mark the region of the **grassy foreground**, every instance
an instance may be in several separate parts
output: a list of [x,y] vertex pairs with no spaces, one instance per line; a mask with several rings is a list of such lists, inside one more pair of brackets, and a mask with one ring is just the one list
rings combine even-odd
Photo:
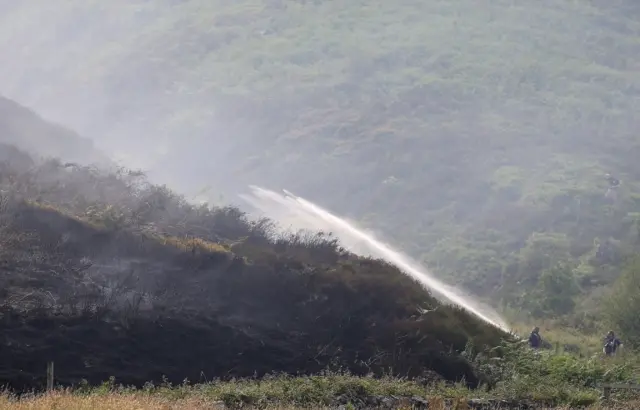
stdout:
[[[287,408],[403,408],[424,408],[427,402],[430,409],[449,408],[464,409],[481,402],[488,408],[501,409],[500,404],[530,406],[525,408],[567,409],[576,407],[594,409],[606,408],[623,409],[638,408],[637,394],[616,390],[607,404],[602,402],[600,384],[606,382],[630,382],[635,380],[635,357],[629,356],[607,360],[600,357],[583,358],[567,354],[557,354],[550,352],[510,351],[507,346],[503,360],[509,363],[495,363],[494,368],[498,381],[491,390],[483,389],[470,390],[462,383],[429,382],[391,377],[360,377],[347,374],[326,372],[315,376],[298,376],[274,375],[259,379],[242,379],[191,384],[187,380],[177,387],[166,382],[159,386],[148,383],[141,389],[119,386],[113,378],[99,386],[80,385],[72,389],[60,389],[44,394],[32,394],[19,397],[8,395],[0,396],[0,409],[156,409]],[[488,370],[491,360],[476,363]]]
[[[236,406],[227,406],[224,402],[200,395],[194,395],[175,397],[168,395],[154,395],[146,393],[124,392],[112,392],[105,394],[90,394],[80,395],[65,391],[55,391],[50,393],[17,399],[7,396],[0,397],[0,409],[32,410],[47,409],[59,409],[74,410],[78,409],[115,410],[123,410],[170,409],[174,410],[183,409],[203,410],[224,409]],[[454,409],[470,409],[466,399],[446,400],[441,397],[428,397],[429,408],[437,410]],[[601,409],[637,409],[640,405],[640,401],[634,400],[603,404],[599,403],[581,408],[592,410]],[[319,404],[312,405],[274,404],[260,405],[254,407],[269,409],[326,409],[338,407]],[[538,408],[544,409],[565,410],[576,408],[570,405],[551,406],[542,406]],[[390,408],[407,409],[413,408],[409,400],[404,401],[400,400],[396,406]],[[506,408],[496,404],[489,408],[498,410]],[[342,408],[356,408],[352,405],[348,404]]]
[[[85,409],[108,410],[114,409],[121,410],[138,410],[155,409],[177,410],[182,409],[205,410],[221,409],[226,407],[218,403],[196,398],[191,398],[176,400],[145,396],[135,396],[124,394],[113,394],[106,396],[94,396],[80,397],[62,393],[55,393],[15,402],[4,399],[0,400],[0,409],[32,410],[47,409],[61,409],[76,410]],[[640,402],[630,402],[610,405],[597,405],[586,407],[590,410],[610,409],[615,410],[638,409]],[[290,406],[269,406],[268,409],[297,409],[302,407]],[[429,408],[437,410],[447,408],[443,401],[438,405]],[[570,410],[569,406],[552,408],[556,410]],[[310,408],[320,409],[327,408],[319,406]]]

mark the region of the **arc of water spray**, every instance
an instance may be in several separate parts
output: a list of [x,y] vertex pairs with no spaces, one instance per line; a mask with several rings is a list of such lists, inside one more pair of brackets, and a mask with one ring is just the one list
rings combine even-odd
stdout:
[[[364,242],[369,246],[377,251],[379,256],[398,267],[406,274],[413,278],[426,288],[437,293],[449,301],[473,314],[482,320],[504,331],[509,332],[508,326],[501,320],[497,314],[487,307],[481,307],[471,301],[471,297],[458,294],[443,283],[434,278],[424,269],[404,255],[376,239],[371,235],[358,228],[353,224],[333,214],[317,205],[283,189],[284,196],[273,191],[255,186],[250,186],[256,198],[265,198],[282,206],[298,215],[309,213],[329,224]],[[257,208],[262,208],[259,200],[241,194],[242,198]],[[314,224],[317,228],[321,224]],[[294,202],[296,207],[292,206]]]

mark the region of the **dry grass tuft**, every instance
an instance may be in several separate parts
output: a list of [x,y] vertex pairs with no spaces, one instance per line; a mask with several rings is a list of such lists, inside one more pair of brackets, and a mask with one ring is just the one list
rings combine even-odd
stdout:
[[[26,397],[18,399],[7,396],[0,396],[0,410],[8,409],[17,410],[49,410],[53,409],[68,410],[83,410],[87,409],[104,410],[219,410],[227,408],[223,403],[214,399],[196,396],[175,399],[144,393],[121,393],[115,392],[104,394],[77,395],[67,391],[56,391],[50,393]],[[631,402],[593,405],[584,410],[628,410],[640,408],[640,401]],[[430,408],[442,410],[453,409],[469,409],[466,400],[460,400],[448,408],[443,398],[431,397],[430,402]],[[266,408],[276,410],[294,410],[302,407],[280,405],[273,405]],[[553,409],[549,408],[545,410],[570,410],[570,407],[557,407]],[[411,409],[411,404],[401,405],[401,409]],[[326,407],[316,406],[303,408],[326,409]]]
[[222,245],[195,237],[189,238],[187,237],[183,238],[172,236],[164,236],[158,237],[158,241],[167,246],[172,246],[183,251],[189,251],[196,250],[204,252],[223,253],[227,253],[230,251]]
[[55,392],[47,394],[15,400],[5,396],[0,399],[0,409],[25,410],[49,410],[53,409],[68,410],[85,410],[89,409],[102,410],[144,410],[148,409],[159,410],[210,410],[226,408],[219,402],[193,397],[176,400],[155,396],[140,394],[129,394],[113,393],[105,395],[76,395],[66,392]]

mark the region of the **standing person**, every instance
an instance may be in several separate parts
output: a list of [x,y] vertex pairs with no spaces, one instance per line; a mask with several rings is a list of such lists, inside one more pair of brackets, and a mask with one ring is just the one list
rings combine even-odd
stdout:
[[605,343],[603,349],[604,354],[608,356],[614,356],[617,350],[622,344],[621,339],[616,338],[614,333],[611,329],[605,337],[604,340]]
[[617,198],[617,189],[620,185],[620,180],[612,176],[611,174],[607,173],[605,176],[605,178],[609,184],[609,187],[605,195],[606,198],[610,199],[615,202]]
[[543,346],[542,345],[542,339],[540,335],[539,334],[539,327],[537,326],[535,327],[534,327],[530,334],[529,339],[529,345],[531,348],[538,349]]

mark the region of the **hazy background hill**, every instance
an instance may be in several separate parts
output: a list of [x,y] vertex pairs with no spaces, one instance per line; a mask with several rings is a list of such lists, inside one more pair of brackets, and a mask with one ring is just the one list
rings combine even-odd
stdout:
[[[149,168],[151,177],[191,193],[208,186],[228,202],[249,183],[285,188],[362,222],[430,265],[439,274],[480,294],[521,303],[525,294],[537,303],[527,308],[561,314],[571,309],[547,301],[538,306],[540,295],[574,289],[572,294],[589,293],[613,281],[626,254],[635,251],[638,230],[640,154],[637,113],[640,106],[640,11],[635,1],[542,1],[527,3],[508,0],[401,1],[119,1],[105,2],[73,0],[62,5],[44,1],[5,5],[0,17],[0,53],[11,56],[0,68],[0,89],[11,97],[95,139],[98,146],[133,165]],[[612,172],[624,181],[617,203],[606,201],[604,172]],[[556,270],[556,261],[570,262]]]
[[[46,121],[33,111],[11,100],[0,96],[0,142],[19,147],[37,158],[42,157],[53,157],[71,161],[76,161],[83,164],[97,164],[107,166],[112,164],[107,155],[96,148],[92,140],[81,136],[66,127]],[[21,155],[14,153],[8,153],[13,150],[6,147],[3,151],[3,159]]]

